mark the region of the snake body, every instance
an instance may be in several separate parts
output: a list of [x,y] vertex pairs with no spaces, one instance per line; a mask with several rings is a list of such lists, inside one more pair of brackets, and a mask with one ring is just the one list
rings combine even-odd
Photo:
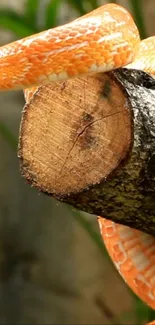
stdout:
[[107,71],[123,66],[132,61],[135,57],[140,43],[138,30],[130,15],[125,9],[113,4],[108,4],[68,24],[51,29],[4,46],[0,48],[0,89],[15,89],[28,87],[51,82],[55,82],[73,77],[100,72]]
[[[26,101],[30,99],[36,87],[44,84],[95,73],[109,71],[124,66],[130,68],[141,69],[155,75],[155,37],[151,37],[140,42],[139,32],[131,16],[127,10],[116,4],[107,4],[82,17],[77,19],[72,22],[11,43],[0,48],[0,90],[7,90],[24,89]],[[149,235],[122,225],[116,224],[114,222],[98,217],[101,234],[108,251],[112,259],[118,270],[127,283],[139,297],[155,310],[155,238]]]

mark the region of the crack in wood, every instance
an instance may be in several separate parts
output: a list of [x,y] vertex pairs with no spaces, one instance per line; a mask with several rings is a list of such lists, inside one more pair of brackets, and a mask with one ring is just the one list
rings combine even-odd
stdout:
[[121,113],[125,111],[123,110],[119,111],[118,111],[107,115],[103,117],[97,119],[93,121],[88,124],[78,133],[74,142],[65,159],[64,164],[63,163],[61,170],[60,168],[60,172],[59,176],[60,175],[58,179],[60,178],[61,174],[63,171],[64,167],[66,164],[67,160],[68,160],[71,153],[76,144],[79,139],[80,136],[84,134],[83,133],[87,130],[86,129],[90,127],[95,123],[104,119],[115,115]]

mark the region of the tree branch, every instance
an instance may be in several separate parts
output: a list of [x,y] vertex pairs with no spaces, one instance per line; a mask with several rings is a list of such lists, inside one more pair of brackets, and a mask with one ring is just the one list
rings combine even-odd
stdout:
[[71,205],[81,210],[108,218],[117,222],[155,235],[155,107],[155,79],[151,76],[142,71],[134,70],[120,69],[113,72],[77,79],[72,79],[67,81],[40,87],[31,99],[25,106],[22,115],[18,155],[21,161],[21,173],[31,185],[43,192]]

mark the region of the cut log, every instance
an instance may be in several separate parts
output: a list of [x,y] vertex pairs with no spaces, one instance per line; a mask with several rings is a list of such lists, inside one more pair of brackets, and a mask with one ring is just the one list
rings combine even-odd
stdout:
[[38,89],[24,107],[20,130],[18,155],[21,161],[21,173],[31,185],[43,192],[86,212],[102,216],[112,220],[150,233],[155,234],[155,113],[155,78],[141,71],[135,70],[120,69],[113,72],[96,75],[43,86]]

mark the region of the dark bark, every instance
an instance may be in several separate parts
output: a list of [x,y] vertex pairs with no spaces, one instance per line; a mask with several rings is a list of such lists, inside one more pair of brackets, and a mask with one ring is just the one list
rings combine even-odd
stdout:
[[[107,174],[100,175],[100,178],[89,183],[80,190],[74,187],[70,190],[66,187],[66,191],[63,189],[61,194],[61,177],[60,180],[60,187],[58,191],[55,190],[54,185],[46,186],[43,177],[39,178],[39,169],[36,171],[34,167],[34,160],[28,160],[25,156],[23,148],[25,139],[29,138],[30,134],[26,133],[29,125],[25,126],[25,119],[24,114],[21,129],[21,135],[19,149],[19,156],[21,159],[21,165],[22,173],[30,183],[41,191],[53,196],[57,199],[72,205],[81,210],[108,218],[116,222],[120,223],[145,231],[154,235],[155,233],[155,195],[154,191],[155,185],[155,79],[144,72],[135,70],[120,69],[108,74],[110,80],[118,85],[121,90],[127,105],[124,109],[125,103],[123,107],[125,114],[129,114],[124,122],[121,116],[122,129],[124,127],[123,123],[128,123],[126,127],[129,136],[124,146],[125,150],[120,152],[118,163],[113,163]],[[29,107],[25,107],[24,113],[26,117],[30,109],[31,104]],[[82,132],[88,131],[91,124],[89,124]],[[110,103],[110,96],[107,89],[106,94]],[[74,174],[74,170],[72,168],[69,173]],[[80,183],[80,176],[76,175],[77,179]],[[92,163],[92,167],[95,165],[91,155]],[[119,139],[119,147],[123,140]],[[91,168],[91,161],[88,167]],[[101,132],[100,127],[97,132]],[[72,122],[68,120],[69,125]],[[33,136],[33,131],[30,135]]]
[[139,71],[130,71],[126,69],[122,69],[113,73],[120,81],[127,91],[134,115],[134,137],[133,146],[128,160],[123,167],[119,168],[116,172],[108,177],[105,182],[88,190],[65,198],[66,202],[90,213],[97,214],[134,228],[140,229],[155,235],[155,79],[143,72]]

